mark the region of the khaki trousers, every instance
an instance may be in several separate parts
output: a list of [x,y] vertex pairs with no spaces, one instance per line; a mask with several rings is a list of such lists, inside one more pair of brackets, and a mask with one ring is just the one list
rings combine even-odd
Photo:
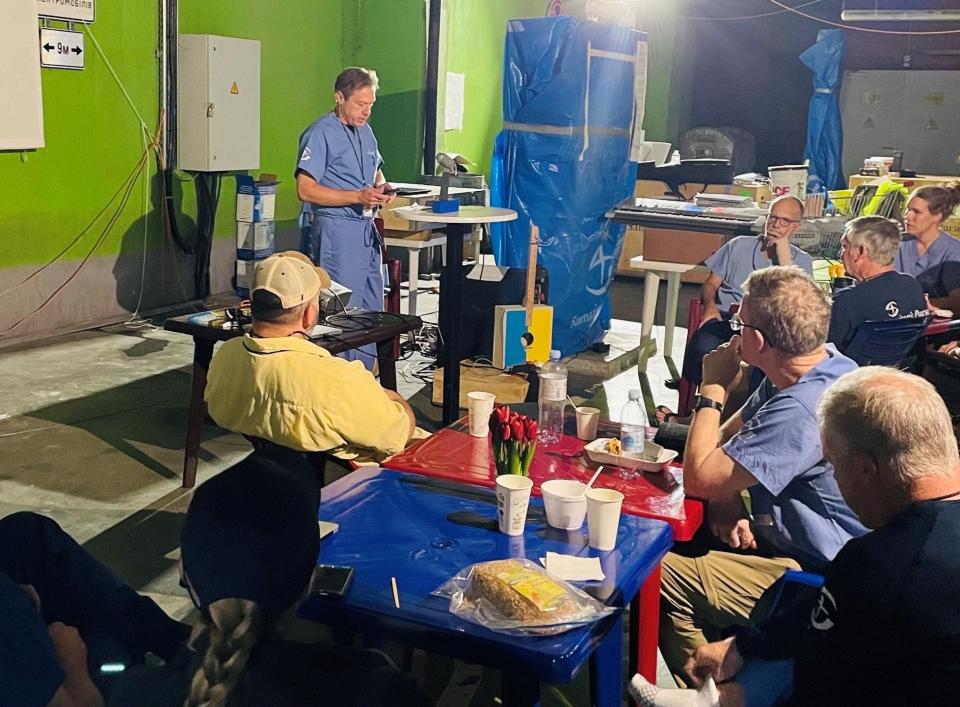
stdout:
[[678,684],[684,686],[686,679],[682,669],[689,655],[698,647],[721,638],[721,629],[748,624],[751,613],[762,593],[789,569],[800,569],[799,563],[789,558],[768,558],[731,552],[711,551],[699,557],[687,557],[671,552],[663,558],[661,580],[661,611],[659,645],[665,661]]

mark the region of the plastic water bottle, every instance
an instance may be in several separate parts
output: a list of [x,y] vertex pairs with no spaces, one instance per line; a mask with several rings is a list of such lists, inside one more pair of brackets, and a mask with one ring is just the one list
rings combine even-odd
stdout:
[[567,368],[560,362],[560,352],[553,349],[550,353],[550,360],[542,366],[540,373],[539,394],[539,441],[548,444],[558,442],[563,434],[564,416],[567,394]]
[[[642,391],[638,389],[631,389],[628,394],[629,398],[621,413],[620,423],[621,427],[621,444],[623,453],[643,455],[646,437],[647,419],[642,403]],[[625,478],[630,478],[637,475],[635,471],[624,468],[620,475]]]

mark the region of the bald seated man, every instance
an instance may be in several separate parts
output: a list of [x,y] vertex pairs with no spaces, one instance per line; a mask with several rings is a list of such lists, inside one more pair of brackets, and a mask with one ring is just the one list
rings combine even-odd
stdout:
[[[682,376],[694,385],[699,385],[702,379],[702,361],[707,354],[732,338],[735,333],[730,326],[731,308],[738,307],[743,298],[742,282],[753,272],[766,267],[795,265],[812,277],[813,265],[810,255],[788,242],[802,224],[804,205],[796,196],[781,196],[771,202],[764,232],[757,236],[738,236],[728,241],[715,253],[705,260],[704,265],[712,272],[701,288],[701,317],[697,331],[686,346],[682,367]],[[665,405],[657,408],[657,418],[659,422],[669,421],[674,415]],[[666,384],[673,389],[679,388],[679,380],[671,380]]]

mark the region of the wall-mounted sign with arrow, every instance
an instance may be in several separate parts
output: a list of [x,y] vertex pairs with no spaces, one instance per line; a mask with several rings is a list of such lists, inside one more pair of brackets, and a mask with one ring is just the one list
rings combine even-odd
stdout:
[[84,36],[82,32],[41,28],[39,45],[41,62],[41,67],[71,69],[83,69],[85,64],[84,41]]

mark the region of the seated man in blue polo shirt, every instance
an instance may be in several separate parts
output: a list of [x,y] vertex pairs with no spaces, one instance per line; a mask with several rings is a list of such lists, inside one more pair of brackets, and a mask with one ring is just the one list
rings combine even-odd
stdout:
[[860,325],[867,321],[896,319],[926,315],[927,306],[920,283],[913,276],[894,271],[893,263],[900,245],[900,233],[898,225],[894,221],[878,216],[865,216],[854,219],[847,224],[842,237],[840,254],[846,273],[857,281],[856,286],[834,292],[828,339],[843,353],[852,341]]
[[[663,560],[660,646],[667,664],[678,681],[683,683],[683,664],[697,647],[720,637],[720,630],[746,623],[759,596],[789,568],[821,571],[848,540],[867,532],[843,499],[821,445],[816,413],[820,396],[841,376],[857,366],[826,342],[830,302],[822,290],[797,267],[770,267],[752,273],[744,283],[744,299],[730,322],[738,335],[703,359],[703,377],[684,454],[684,492],[708,501],[709,531],[731,551],[710,550],[693,557],[671,552]],[[740,369],[741,360],[763,371],[766,377],[741,410],[721,425],[720,416],[728,386]],[[743,491],[749,494],[750,514],[744,504]]]
[[[759,236],[737,236],[726,243],[703,263],[712,272],[701,288],[702,313],[699,328],[686,346],[681,375],[694,385],[700,384],[703,357],[734,335],[730,325],[731,308],[740,303],[744,294],[740,284],[755,270],[773,265],[796,265],[812,276],[812,259],[807,253],[790,244],[789,240],[802,224],[804,205],[797,197],[783,195],[771,203],[764,233]],[[658,410],[658,419],[662,423],[673,415],[662,405]],[[675,388],[679,383],[675,381],[667,385]]]

